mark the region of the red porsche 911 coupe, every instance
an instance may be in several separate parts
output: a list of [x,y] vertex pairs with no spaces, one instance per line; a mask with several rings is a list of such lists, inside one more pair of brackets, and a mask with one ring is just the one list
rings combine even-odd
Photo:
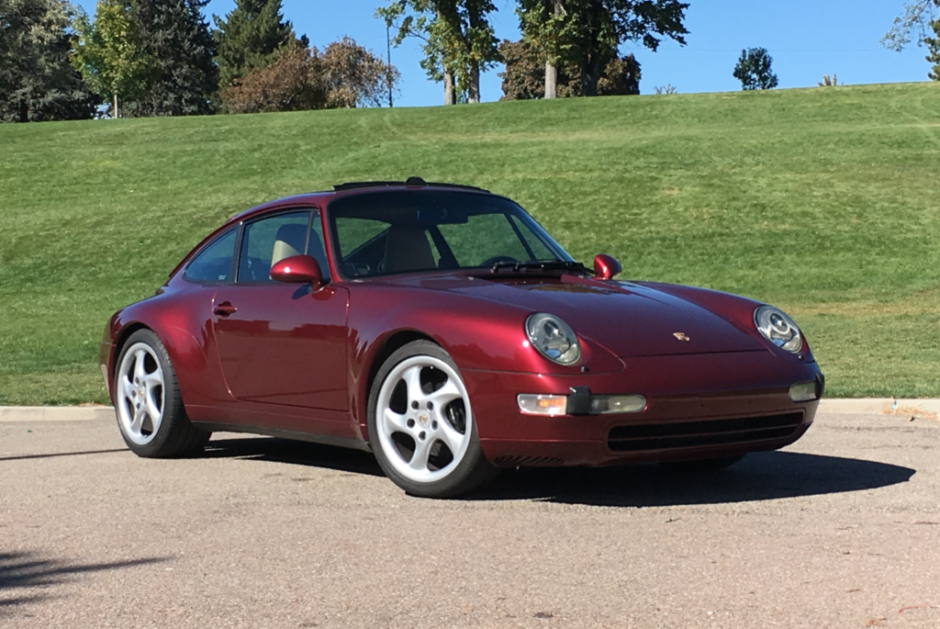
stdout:
[[797,440],[811,424],[823,389],[824,378],[796,324],[781,310],[749,299],[694,287],[614,280],[621,267],[612,256],[597,255],[592,270],[573,260],[524,210],[507,198],[467,186],[427,183],[415,177],[405,182],[354,183],[268,203],[233,217],[187,254],[155,295],[116,312],[107,326],[99,357],[123,438],[131,450],[143,457],[177,457],[200,451],[214,431],[249,432],[371,450],[390,479],[412,495],[451,497],[476,489],[502,467],[598,465],[657,462],[702,469],[726,467],[751,451],[778,449]]

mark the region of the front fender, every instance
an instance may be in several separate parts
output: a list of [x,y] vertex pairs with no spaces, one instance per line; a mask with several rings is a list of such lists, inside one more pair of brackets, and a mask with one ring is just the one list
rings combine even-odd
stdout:
[[578,365],[567,367],[549,361],[531,347],[524,330],[525,321],[531,310],[510,304],[451,293],[415,288],[356,285],[350,287],[349,325],[349,386],[354,423],[365,427],[366,419],[365,409],[371,385],[370,374],[376,371],[383,356],[382,349],[397,336],[402,334],[417,335],[432,339],[447,351],[461,370],[480,370],[511,373],[571,375],[620,372],[624,367],[623,362],[609,351],[587,337],[582,336],[582,360]]

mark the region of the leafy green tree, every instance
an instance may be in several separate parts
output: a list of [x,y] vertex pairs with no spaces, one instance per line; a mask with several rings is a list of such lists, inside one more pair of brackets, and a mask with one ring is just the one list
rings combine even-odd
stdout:
[[213,112],[211,97],[218,89],[218,70],[213,60],[215,44],[210,34],[208,25],[200,12],[209,0],[137,0],[134,15],[138,25],[142,53],[154,61],[151,74],[146,85],[138,96],[124,106],[125,114],[133,116],[171,116],[208,114]]
[[378,10],[377,15],[385,20],[387,26],[396,29],[394,44],[399,46],[406,37],[416,37],[424,41],[423,50],[426,56],[420,64],[432,80],[445,83],[445,104],[455,104],[458,91],[465,94],[468,103],[480,102],[480,73],[494,66],[499,61],[498,42],[488,16],[497,9],[490,0],[391,0],[387,6]]
[[[277,57],[277,52],[292,43],[295,38],[291,22],[283,19],[281,0],[236,0],[236,7],[224,19],[214,15],[217,29],[212,32],[216,43],[216,60],[219,71],[219,88],[223,91],[235,85],[253,69],[268,67]],[[310,43],[304,36],[300,41],[305,49]]]
[[525,41],[536,49],[545,59],[546,97],[552,98],[553,76],[557,74],[557,68],[574,63],[578,64],[581,92],[585,96],[598,95],[598,86],[608,62],[616,56],[620,45],[626,42],[637,42],[654,51],[665,37],[685,45],[684,35],[689,34],[684,26],[685,10],[689,5],[678,0],[519,0],[517,11]]
[[933,65],[930,73],[928,73],[928,78],[935,81],[940,81],[940,17],[930,24],[934,34],[925,38],[924,41],[928,49],[927,61]]
[[884,36],[881,41],[883,46],[894,51],[900,51],[911,42],[912,37],[916,36],[918,45],[925,43],[931,31],[939,18],[935,17],[934,10],[940,7],[940,0],[913,0],[906,4],[904,13],[895,19],[891,28]]
[[760,47],[743,50],[733,73],[734,77],[741,81],[743,91],[772,89],[778,86],[778,77],[771,71],[772,59],[765,48]]
[[[504,61],[506,69],[500,76],[502,80],[503,95],[501,100],[541,99],[546,97],[545,61],[534,48],[523,40],[518,42],[503,41],[499,49]],[[597,95],[639,95],[640,65],[632,54],[622,57],[615,55],[605,63],[597,88]],[[570,64],[556,70],[556,97],[562,98],[582,96],[579,64]]]
[[73,44],[72,62],[95,93],[111,102],[111,115],[115,118],[120,117],[119,98],[132,100],[145,89],[153,73],[154,60],[144,54],[138,24],[133,14],[133,3],[128,0],[98,0],[94,21],[90,22],[85,14],[81,13],[75,23],[77,37]]
[[72,35],[69,30],[75,9],[68,3],[60,0],[0,0],[0,121],[12,121],[23,122],[48,120],[85,119],[93,116],[98,101],[85,84],[80,74],[69,64]]

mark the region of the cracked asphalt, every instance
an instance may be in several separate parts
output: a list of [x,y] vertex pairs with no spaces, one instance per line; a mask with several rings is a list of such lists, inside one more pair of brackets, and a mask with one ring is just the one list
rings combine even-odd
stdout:
[[823,414],[803,439],[783,451],[751,455],[728,471],[683,477],[652,466],[606,469],[521,470],[506,473],[484,492],[464,501],[432,501],[408,497],[385,479],[369,454],[283,440],[218,434],[200,458],[168,461],[143,460],[126,451],[113,421],[0,421],[0,627],[241,628],[451,627],[788,628],[940,627],[940,423],[897,416]]

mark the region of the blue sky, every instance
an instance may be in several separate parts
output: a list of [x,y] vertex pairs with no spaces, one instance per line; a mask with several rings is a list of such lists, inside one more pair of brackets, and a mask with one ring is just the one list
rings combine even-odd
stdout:
[[[850,84],[925,81],[930,65],[924,60],[925,50],[910,44],[901,54],[883,49],[878,42],[904,8],[904,0],[790,0],[786,3],[755,0],[687,0],[691,7],[687,10],[688,46],[665,42],[656,53],[634,44],[623,48],[635,54],[642,66],[641,93],[652,93],[654,86],[672,84],[681,93],[729,91],[740,90],[740,84],[731,74],[742,48],[762,46],[769,50],[781,88],[814,87],[824,74],[837,74],[840,83]],[[386,46],[385,23],[372,17],[382,0],[283,0],[285,18],[291,20],[298,34],[307,34],[313,44],[320,47],[346,35],[384,57]],[[418,42],[412,41],[392,50],[392,62],[403,75],[396,106],[437,106],[442,100],[442,87],[427,80],[419,65],[421,54]],[[493,20],[498,38],[519,39],[518,23],[511,0],[493,0],[498,10]],[[484,102],[500,99],[499,67],[485,74],[481,88]],[[234,8],[234,0],[211,0],[206,13],[224,15]],[[82,0],[78,2],[90,15],[94,13],[95,0]]]

